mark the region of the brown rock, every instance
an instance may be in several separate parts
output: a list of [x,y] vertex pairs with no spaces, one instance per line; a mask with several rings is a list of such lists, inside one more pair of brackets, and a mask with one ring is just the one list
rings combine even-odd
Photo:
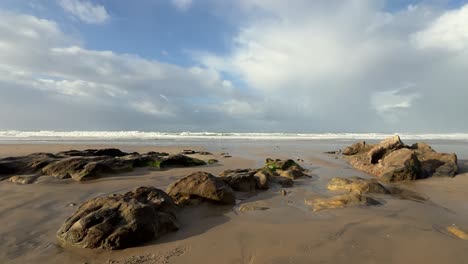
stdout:
[[[345,148],[342,153],[344,155],[354,155],[367,149],[368,149],[368,146],[365,141],[361,141],[363,142],[358,142],[350,146]],[[334,152],[333,154],[335,154]]]
[[36,181],[39,176],[40,175],[23,175],[21,176],[13,176],[8,179],[10,182],[20,184],[30,184]]
[[232,189],[236,191],[247,192],[255,191],[257,184],[256,178],[254,176],[256,170],[245,169],[243,170],[239,169],[237,170],[228,170],[221,173],[219,178],[229,185]]
[[410,180],[416,180],[422,176],[421,165],[419,161],[415,152],[409,149],[403,148],[390,153],[383,159],[382,164],[383,169],[381,175],[381,179],[385,181],[390,182]]
[[330,180],[327,186],[329,190],[338,191],[344,191],[351,192],[359,194],[376,193],[383,194],[389,194],[390,192],[381,184],[377,181],[373,179],[365,179],[357,177],[352,177],[347,179],[345,178],[335,177]]
[[176,208],[171,198],[165,193],[158,189],[150,187],[141,187],[133,191],[123,194],[115,194],[91,199],[81,205],[78,209],[62,226],[57,233],[57,238],[63,245],[67,245],[87,248],[120,249],[135,246],[148,241],[158,238],[163,235],[178,229],[175,213]]
[[190,204],[202,201],[208,201],[223,204],[227,204],[231,205],[235,204],[235,196],[231,187],[225,183],[219,178],[205,172],[196,172],[173,183],[167,188],[167,193],[174,199],[177,204]]
[[344,195],[336,196],[329,198],[322,199],[322,198],[310,200],[305,200],[305,203],[313,208],[313,211],[317,211],[325,209],[329,209],[344,208],[350,206],[356,206],[363,205],[361,206],[377,205],[381,204],[376,200],[369,197],[365,196],[355,193],[350,193]]

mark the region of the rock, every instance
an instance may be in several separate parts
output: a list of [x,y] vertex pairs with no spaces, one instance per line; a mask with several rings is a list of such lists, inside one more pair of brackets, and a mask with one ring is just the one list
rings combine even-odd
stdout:
[[350,146],[345,148],[342,153],[344,155],[354,155],[358,153],[362,152],[367,149],[368,149],[368,146],[365,141],[363,141],[354,144]]
[[250,204],[243,204],[239,207],[239,211],[241,212],[252,211],[262,211],[270,209],[269,207],[256,205],[257,204],[252,204],[248,203]]
[[201,151],[197,154],[202,155],[214,155],[212,153],[204,151]]
[[291,179],[293,180],[299,178],[299,177],[308,176],[305,172],[306,170],[303,168],[293,160],[292,159],[282,160],[278,159],[274,160],[269,158],[266,160],[266,164],[263,169],[264,171],[268,171],[275,176],[279,176]]
[[269,179],[271,183],[276,184],[283,188],[289,188],[293,187],[294,182],[292,179],[278,176],[273,176],[269,178]]
[[410,180],[415,180],[422,177],[421,165],[419,161],[415,152],[409,149],[404,148],[392,152],[385,157],[382,162],[383,170],[381,174],[381,179],[385,181],[390,182]]
[[211,165],[215,164],[219,162],[217,159],[210,159],[206,162],[210,165]]
[[398,135],[396,135],[392,137],[384,140],[370,149],[367,154],[369,162],[372,164],[374,164],[378,163],[380,159],[384,157],[387,154],[393,151],[393,150],[397,150],[404,147],[404,145]]
[[286,196],[287,195],[287,191],[285,190],[280,190],[280,194],[283,196]]
[[231,205],[235,204],[235,197],[233,189],[219,178],[205,172],[196,172],[185,177],[171,184],[167,189],[167,193],[174,199],[177,204],[183,204],[181,205],[197,203],[201,201],[208,201],[221,204],[226,204]]
[[297,179],[301,177],[308,177],[310,176],[306,174],[300,169],[296,167],[298,166],[292,166],[285,170],[276,170],[276,171],[279,175],[279,176],[292,179],[293,180]]
[[237,191],[246,192],[251,192],[256,190],[257,182],[254,176],[256,172],[255,170],[245,169],[238,169],[236,170],[227,170],[220,174],[220,179],[230,186],[233,190]]
[[50,164],[42,169],[43,174],[55,177],[61,179],[72,178],[77,181],[84,181],[94,179],[106,174],[118,173],[131,171],[133,168],[132,162],[117,158],[99,157],[73,157],[62,160],[60,160]]
[[165,158],[159,163],[159,167],[161,168],[174,167],[186,167],[199,166],[206,165],[206,162],[202,160],[185,156],[183,155],[178,154],[176,155],[171,155]]
[[269,187],[269,182],[270,174],[268,171],[262,170],[258,170],[254,175],[257,189],[268,189]]
[[390,182],[421,179],[433,176],[447,176],[451,177],[455,176],[458,171],[457,157],[455,154],[437,153],[428,145],[424,143],[418,143],[414,144],[410,147],[405,145],[398,136],[394,136],[379,143],[374,145],[366,145],[363,141],[345,149],[344,153],[345,157],[352,166],[356,168],[381,178],[382,180]]
[[305,200],[305,203],[313,208],[313,211],[317,211],[325,209],[329,209],[344,208],[350,206],[357,206],[361,205],[362,206],[379,205],[380,203],[376,200],[372,198],[355,193],[350,193],[344,195],[336,196],[329,198],[322,199],[322,198],[310,200]]
[[463,240],[468,240],[468,233],[455,226],[449,226],[448,228],[447,226],[447,231],[451,233],[453,235]]
[[40,171],[44,167],[53,162],[59,159],[59,157],[53,154],[47,153],[35,153],[25,156],[11,157],[0,159],[0,181],[11,176],[15,175],[34,174]]
[[77,210],[61,227],[57,233],[57,237],[60,243],[66,246],[73,246],[85,248],[120,249],[131,247],[158,238],[167,233],[174,231],[178,229],[175,212],[176,208],[174,203],[170,197],[165,193],[158,189],[150,187],[141,187],[133,191],[122,194],[114,194],[107,196],[99,197],[89,200],[80,206]]
[[121,150],[113,148],[109,148],[105,149],[89,149],[81,151],[75,150],[65,151],[57,153],[57,155],[74,156],[88,157],[91,156],[103,156],[116,157],[120,157],[128,155],[129,154],[121,151]]
[[40,175],[24,175],[22,176],[13,176],[8,179],[10,182],[20,184],[30,184],[36,181],[39,176]]
[[376,193],[383,194],[389,194],[390,192],[381,184],[377,181],[373,179],[370,180],[357,177],[353,177],[346,179],[347,178],[333,177],[329,182],[327,188],[333,191],[344,191],[351,192],[359,194]]

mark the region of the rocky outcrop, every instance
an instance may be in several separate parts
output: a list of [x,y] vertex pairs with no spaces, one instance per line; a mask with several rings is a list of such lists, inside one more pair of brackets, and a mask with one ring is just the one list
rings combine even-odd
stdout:
[[231,187],[218,177],[217,177],[205,172],[195,172],[173,183],[167,188],[167,192],[174,200],[178,204],[184,205],[197,204],[204,201],[221,204],[231,205],[235,204],[235,197],[234,192]]
[[390,182],[413,180],[425,178],[433,176],[447,176],[451,177],[455,176],[458,171],[457,158],[456,154],[437,153],[428,145],[424,143],[417,143],[411,146],[404,145],[399,136],[396,135],[377,144],[369,145],[364,142],[360,142],[346,148],[342,153],[352,166],[356,168],[376,176],[385,181]]
[[151,167],[162,168],[181,167],[198,166],[207,164],[204,161],[182,155],[176,155],[168,156],[167,153],[149,152],[145,154],[133,153],[128,154],[117,149],[90,149],[81,151],[75,150],[60,152],[56,154],[46,153],[35,153],[30,155],[0,159],[0,180],[6,179],[15,176],[35,174],[52,176],[59,179],[64,179],[71,178],[77,181],[84,181],[98,178],[105,175],[122,173],[131,171],[135,168],[140,167]]
[[141,187],[133,191],[122,194],[114,194],[107,196],[94,198],[81,205],[78,209],[62,226],[57,233],[57,237],[61,244],[85,248],[121,249],[138,245],[160,237],[165,234],[174,231],[178,229],[175,212],[176,208],[172,199],[165,193],[158,189],[150,187]]

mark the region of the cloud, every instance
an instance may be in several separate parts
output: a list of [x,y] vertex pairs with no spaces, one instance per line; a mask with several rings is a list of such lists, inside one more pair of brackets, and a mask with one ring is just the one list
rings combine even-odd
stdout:
[[87,0],[59,0],[60,6],[67,12],[84,22],[90,24],[100,24],[109,21],[110,17],[107,11],[104,6],[93,3]]
[[193,0],[171,0],[172,4],[178,9],[182,11],[186,11],[192,6],[193,2]]
[[412,35],[413,42],[418,48],[425,49],[429,49],[433,48],[440,49],[444,49],[450,51],[462,51],[468,49],[468,5],[466,5],[459,9],[453,10],[445,13],[431,23],[429,27]]
[[[171,130],[192,128],[218,118],[222,120],[225,115],[220,112],[212,112],[219,104],[236,97],[234,88],[215,71],[198,67],[185,68],[152,60],[148,60],[135,55],[93,50],[78,46],[78,42],[66,36],[55,22],[26,15],[0,11],[1,22],[0,27],[0,95],[1,129],[20,127],[32,129],[101,129],[122,126],[122,129],[149,129],[154,128]],[[33,112],[30,117],[18,115],[2,115],[7,112],[21,112],[26,110]],[[133,121],[121,123],[118,116],[125,116]],[[40,125],[35,118],[38,113],[42,115]],[[5,100],[14,100],[17,104],[11,105]],[[74,119],[78,122],[64,122],[68,119]],[[40,106],[36,104],[37,100],[41,100]],[[36,109],[29,109],[35,105]]]
[[[459,130],[468,128],[457,121],[460,111],[468,111],[460,96],[468,96],[467,88],[461,83],[468,82],[468,77],[458,75],[462,71],[468,71],[468,55],[464,46],[464,33],[468,30],[464,18],[468,5],[455,10],[446,10],[425,3],[391,12],[386,10],[385,1],[364,0],[360,1],[315,1],[245,0],[239,2],[235,15],[243,21],[236,36],[231,39],[231,52],[227,54],[195,53],[194,57],[203,65],[246,82],[254,94],[259,94],[265,99],[255,103],[257,111],[262,111],[265,117],[276,122],[284,130],[293,126],[296,130],[317,131],[412,131],[425,129],[436,130]],[[414,45],[413,36],[420,34],[428,35],[442,23],[444,29],[451,29],[450,37],[432,36],[438,43],[455,40],[451,47],[459,51],[458,57],[454,57],[441,51],[422,49]],[[414,84],[410,90],[397,88],[406,83]],[[434,105],[444,105],[445,118]],[[452,107],[456,100],[458,108]]]

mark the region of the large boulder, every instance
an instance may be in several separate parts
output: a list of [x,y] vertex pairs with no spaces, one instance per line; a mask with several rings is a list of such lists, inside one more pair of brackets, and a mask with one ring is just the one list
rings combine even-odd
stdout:
[[220,178],[205,172],[195,172],[173,183],[167,188],[167,192],[174,200],[178,204],[184,205],[198,203],[202,201],[207,201],[215,203],[231,205],[235,204],[235,197],[233,189]]
[[417,143],[410,146],[404,145],[399,136],[394,136],[374,145],[367,145],[362,142],[349,147],[344,151],[345,157],[353,167],[379,177],[383,180],[391,182],[421,179],[433,176],[447,176],[451,177],[455,176],[458,171],[457,158],[455,154],[438,153],[425,143]]
[[63,224],[57,233],[57,237],[61,244],[85,248],[121,249],[138,245],[160,237],[165,234],[174,231],[178,229],[175,212],[176,208],[172,199],[165,193],[158,189],[150,187],[141,187],[133,191],[128,192],[124,194],[114,194],[107,196],[99,197],[89,200],[80,206],[76,212]]
[[234,170],[227,170],[221,173],[219,178],[229,185],[232,189],[236,191],[247,192],[251,192],[257,190],[257,181],[255,175],[258,170],[246,169],[238,169]]
[[273,176],[279,176],[287,178],[294,180],[301,177],[310,177],[306,174],[306,170],[303,168],[293,160],[291,159],[282,160],[278,159],[275,160],[268,158],[265,163],[265,167],[261,170],[265,171],[269,171]]

